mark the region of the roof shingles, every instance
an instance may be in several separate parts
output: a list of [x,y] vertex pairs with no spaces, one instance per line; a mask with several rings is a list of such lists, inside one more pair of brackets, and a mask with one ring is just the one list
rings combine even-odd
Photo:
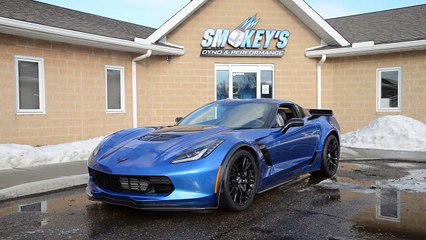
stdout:
[[31,0],[0,0],[0,17],[8,18],[18,20],[59,28],[93,34],[120,39],[133,41],[135,37],[146,39],[150,35],[156,30],[156,29],[148,27],[121,21],[108,18],[92,14],[77,11]]
[[336,18],[325,20],[351,43],[369,41],[373,41],[377,44],[392,43],[409,41],[422,40],[426,39],[426,4],[416,6],[371,13]]
[[[121,39],[133,41],[135,37],[141,38],[145,39],[153,33],[156,29],[148,27],[112,19],[56,6],[31,0],[0,0],[0,17],[24,21],[54,27]],[[369,41],[373,41],[377,44],[411,41],[426,39],[426,4],[416,6],[384,11],[329,19],[326,21],[351,43]]]

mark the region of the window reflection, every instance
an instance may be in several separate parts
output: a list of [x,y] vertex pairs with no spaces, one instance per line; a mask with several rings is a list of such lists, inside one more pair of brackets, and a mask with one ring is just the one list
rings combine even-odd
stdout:
[[379,200],[376,205],[376,218],[382,220],[398,222],[400,222],[400,209],[401,205],[400,198],[400,192],[396,189],[383,187],[385,188],[380,189],[379,193],[378,194]]

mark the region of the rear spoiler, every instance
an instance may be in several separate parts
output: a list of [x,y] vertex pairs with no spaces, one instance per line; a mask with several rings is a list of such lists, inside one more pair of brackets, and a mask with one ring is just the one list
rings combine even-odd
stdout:
[[314,117],[321,116],[333,116],[333,112],[332,110],[320,109],[310,109],[308,110],[310,114]]

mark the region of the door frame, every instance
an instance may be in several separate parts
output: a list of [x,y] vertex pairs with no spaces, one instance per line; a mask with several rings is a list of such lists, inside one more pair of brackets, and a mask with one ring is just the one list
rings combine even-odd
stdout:
[[217,100],[217,70],[228,71],[228,98],[233,100],[233,73],[256,73],[256,98],[261,98],[261,70],[268,70],[272,71],[272,99],[276,98],[275,97],[275,73],[274,64],[215,64],[215,70],[214,74],[215,78],[214,85],[215,93],[215,100]]

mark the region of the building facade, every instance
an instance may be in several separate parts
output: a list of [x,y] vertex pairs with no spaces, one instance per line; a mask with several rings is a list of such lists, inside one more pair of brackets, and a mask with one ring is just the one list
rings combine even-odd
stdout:
[[[274,98],[291,100],[307,108],[329,108],[334,110],[344,132],[355,130],[384,115],[401,114],[426,122],[426,5],[327,20],[323,19],[302,0],[279,0],[257,1],[193,0],[157,30],[28,0],[0,1],[4,7],[0,14],[0,90],[3,107],[0,111],[0,143],[15,143],[37,145],[51,144],[85,139],[107,134],[124,128],[173,124],[176,116],[184,116],[203,104],[224,98]],[[26,7],[37,13],[29,16],[25,12]]]

